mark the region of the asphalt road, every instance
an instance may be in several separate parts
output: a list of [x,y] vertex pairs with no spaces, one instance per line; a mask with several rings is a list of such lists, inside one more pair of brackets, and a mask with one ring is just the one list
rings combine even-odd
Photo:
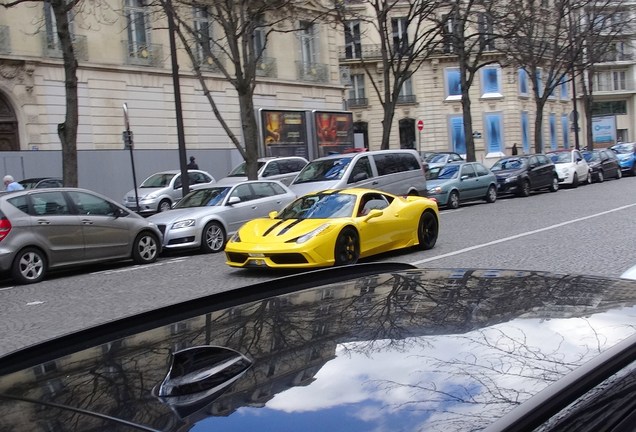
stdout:
[[[442,210],[438,243],[432,251],[409,250],[376,257],[373,261],[407,262],[421,267],[504,268],[613,276],[617,277],[636,263],[636,177],[626,177],[618,181],[612,180],[575,189],[563,189],[556,193],[536,193],[528,198],[502,197],[493,204],[480,203],[464,205],[457,210]],[[9,280],[0,281],[0,355],[52,337],[160,306],[238,287],[279,276],[285,273],[259,272],[233,269],[224,264],[224,255],[184,254],[166,255],[153,265],[139,266],[122,263],[58,273],[38,284],[14,287]]]

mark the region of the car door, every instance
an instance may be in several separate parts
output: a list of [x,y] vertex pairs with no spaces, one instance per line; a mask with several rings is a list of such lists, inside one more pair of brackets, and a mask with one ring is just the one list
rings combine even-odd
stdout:
[[50,191],[48,192],[39,192],[30,194],[31,207],[30,211],[31,219],[31,228],[33,235],[37,236],[42,244],[46,245],[50,266],[54,266],[78,262],[84,259],[84,237],[81,223],[77,214],[73,214],[62,191]]
[[579,181],[583,182],[582,181],[587,178],[589,170],[588,164],[587,163],[579,151],[573,149],[572,154],[572,161],[576,169],[577,174]]
[[255,213],[253,217],[264,217],[273,211],[280,211],[285,205],[291,201],[291,196],[285,196],[286,191],[279,185],[273,182],[253,182],[251,185],[254,196],[252,203],[253,209]]
[[256,218],[255,214],[259,207],[259,204],[253,202],[255,197],[249,183],[241,184],[235,186],[226,199],[225,205],[226,207],[223,212],[223,217],[227,223],[228,232],[235,232],[245,223],[250,220]]
[[347,179],[347,187],[375,188],[379,186],[379,184],[373,173],[370,159],[368,156],[364,156],[355,161]]
[[359,232],[361,253],[368,253],[372,254],[391,249],[392,242],[403,237],[402,231],[408,228],[408,224],[404,224],[395,214],[391,214],[388,200],[381,193],[367,193],[360,198],[356,212],[356,218],[365,218],[372,209],[382,210],[384,215],[372,218],[365,222],[361,222],[357,225]]
[[546,156],[542,155],[537,155],[532,157],[532,160],[536,161],[535,168],[531,170],[535,180],[531,180],[534,189],[544,188],[550,185],[552,181],[552,177],[553,165]]
[[460,197],[465,200],[472,199],[476,198],[479,194],[481,187],[479,183],[479,179],[476,174],[474,167],[470,164],[465,164],[461,166],[460,173]]
[[130,232],[129,219],[118,215],[118,211],[125,211],[114,204],[98,196],[82,191],[71,191],[67,193],[77,211],[83,232],[85,255],[86,260],[95,260],[126,257],[130,255],[134,233]]

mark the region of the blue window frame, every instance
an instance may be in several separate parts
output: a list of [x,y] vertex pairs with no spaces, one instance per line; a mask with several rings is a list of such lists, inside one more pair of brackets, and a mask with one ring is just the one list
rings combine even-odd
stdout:
[[519,93],[520,96],[529,96],[528,77],[528,75],[525,69],[519,69],[518,71]]
[[529,115],[527,111],[523,111],[521,114],[521,124],[522,142],[523,148],[525,153],[530,153],[530,143],[529,120]]
[[482,68],[481,73],[482,97],[502,97],[501,90],[501,69],[496,66],[490,66]]
[[457,99],[461,98],[461,93],[460,72],[458,68],[446,68],[445,71],[446,98],[450,98]]
[[449,135],[451,138],[451,148],[456,152],[460,154],[466,154],[466,143],[464,131],[463,119],[463,115],[458,115],[454,116],[449,116]]
[[570,99],[569,94],[569,81],[567,81],[568,77],[562,77],[560,84],[560,99],[563,100],[568,100]]
[[557,137],[556,115],[555,113],[551,113],[549,116],[550,138],[551,149],[556,150],[558,146]]
[[488,153],[500,153],[504,151],[503,138],[503,116],[499,113],[485,113],[485,124],[486,144]]
[[566,148],[570,148],[569,135],[569,120],[567,115],[562,115],[561,118],[561,122],[563,138],[564,147]]

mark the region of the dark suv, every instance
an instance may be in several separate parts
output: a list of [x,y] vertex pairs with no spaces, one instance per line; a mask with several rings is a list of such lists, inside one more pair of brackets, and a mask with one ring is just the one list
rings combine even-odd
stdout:
[[559,187],[559,182],[558,177],[554,163],[545,154],[534,154],[532,155],[525,155],[505,157],[500,159],[491,167],[491,171],[497,176],[498,194],[514,194],[525,197],[529,196],[531,191],[544,189],[548,189],[552,192],[556,192]]

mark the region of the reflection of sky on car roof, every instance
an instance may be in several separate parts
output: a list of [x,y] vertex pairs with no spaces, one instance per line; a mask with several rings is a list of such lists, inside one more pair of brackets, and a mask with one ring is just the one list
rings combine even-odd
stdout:
[[304,196],[296,200],[282,210],[278,217],[282,219],[321,219],[350,217],[353,215],[353,211],[357,197],[356,195],[336,193],[328,194],[314,194]]
[[445,162],[448,157],[448,155],[444,154],[435,154],[428,156],[426,159],[427,162],[435,163],[440,162]]
[[168,185],[172,179],[176,174],[161,173],[159,174],[155,174],[147,178],[140,186],[142,188],[149,188],[164,187]]
[[315,181],[334,180],[342,178],[347,167],[353,158],[349,157],[342,157],[344,158],[329,159],[313,161],[311,162],[303,169],[294,183],[299,183]]
[[[275,411],[311,416],[312,411],[333,408],[332,415],[342,416],[336,424],[347,425],[346,430],[449,430],[464,430],[467,425],[479,429],[510,410],[548,385],[634,332],[626,323],[627,317],[636,315],[636,306],[618,313],[614,311],[577,319],[555,319],[519,318],[511,322],[464,334],[437,335],[408,338],[399,344],[389,340],[383,342],[395,346],[394,352],[375,353],[369,342],[352,342],[338,345],[335,359],[324,365],[310,385],[295,387],[277,395],[266,404],[265,412],[245,411],[244,415],[252,414],[262,419],[263,415],[276,415]],[[421,424],[422,417],[407,415],[414,410],[420,412],[430,409],[433,413]],[[321,388],[321,378],[338,385],[331,388]],[[586,355],[581,359],[578,354],[582,345],[589,347]],[[394,367],[395,354],[400,354],[400,368]],[[384,377],[371,383],[366,377],[379,375]],[[346,413],[335,408],[347,403]],[[449,413],[457,423],[449,422]],[[458,369],[465,371],[461,376],[457,374]],[[548,353],[544,358],[536,353]]]
[[[232,170],[228,175],[227,177],[240,176],[246,176],[246,162],[243,162]],[[265,162],[259,161],[257,171],[260,171],[261,169],[265,164]]]
[[503,170],[518,169],[522,168],[526,166],[527,162],[525,158],[509,158],[497,161],[491,168],[491,171]]
[[547,156],[551,159],[553,163],[568,163],[572,162],[572,154],[569,152],[560,152],[558,153],[548,153]]

